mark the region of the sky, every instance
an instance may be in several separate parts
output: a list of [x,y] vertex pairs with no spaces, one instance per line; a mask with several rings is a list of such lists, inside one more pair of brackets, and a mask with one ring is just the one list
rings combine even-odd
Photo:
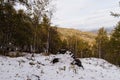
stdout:
[[56,9],[56,13],[55,11],[54,16],[52,20],[52,24],[58,26],[58,27],[69,28],[73,28],[81,30],[89,31],[98,29],[102,27],[109,28],[111,28],[115,26],[119,20],[120,18],[116,18],[110,15],[110,13],[111,11],[116,12],[120,12],[119,1],[120,0],[56,0],[55,3]]

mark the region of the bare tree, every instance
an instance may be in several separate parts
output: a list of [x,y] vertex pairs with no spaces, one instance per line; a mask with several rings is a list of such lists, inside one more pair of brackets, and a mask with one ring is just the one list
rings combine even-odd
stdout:
[[[33,17],[33,19],[35,27],[35,34],[34,32],[35,35],[33,39],[34,43],[33,41],[34,45],[33,48],[34,52],[35,52],[37,45],[36,43],[38,42],[37,38],[38,39],[36,35],[36,31],[38,26],[41,22],[44,15],[47,15],[48,17],[48,13],[50,15],[50,19],[51,19],[53,14],[52,13],[50,9],[49,10],[50,4],[52,0],[30,0],[29,2],[29,6],[31,6],[27,9],[29,10],[26,12],[31,14],[31,17]],[[47,49],[49,49],[48,45],[49,47],[49,41],[47,44]],[[48,33],[48,42],[49,40],[49,32]],[[49,29],[47,30],[49,31]]]

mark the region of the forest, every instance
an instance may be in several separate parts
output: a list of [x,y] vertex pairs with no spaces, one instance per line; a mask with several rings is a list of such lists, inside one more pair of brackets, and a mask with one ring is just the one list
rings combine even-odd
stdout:
[[[51,19],[54,13],[54,9],[50,7],[51,5],[51,0],[31,0],[33,1],[27,0],[0,0],[0,55],[9,56],[8,53],[11,52],[19,52],[19,53],[23,52],[41,54],[39,53],[56,54],[60,49],[64,49],[69,50],[74,53],[76,57],[83,58],[87,58],[92,57],[101,58],[106,60],[116,65],[119,65],[120,67],[120,22],[115,22],[117,23],[114,29],[109,33],[106,31],[104,27],[100,28],[97,32],[97,36],[95,38],[95,42],[92,44],[88,44],[90,43],[82,39],[78,39],[77,36],[72,36],[66,39],[62,39],[57,29],[58,29],[58,26],[52,26],[51,23]],[[16,9],[15,7],[17,4],[22,5],[26,8],[26,10],[22,9]],[[120,17],[119,13],[117,13],[111,12],[111,16],[119,18]],[[20,55],[16,55],[16,57],[21,55],[19,54]]]

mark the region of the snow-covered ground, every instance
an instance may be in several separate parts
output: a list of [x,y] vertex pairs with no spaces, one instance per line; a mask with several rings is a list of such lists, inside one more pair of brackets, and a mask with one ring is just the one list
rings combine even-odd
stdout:
[[[104,60],[95,58],[84,58],[79,60],[81,60],[84,67],[84,70],[76,65],[74,66],[70,64],[73,60],[70,55],[66,54],[62,54],[56,55],[45,56],[38,54],[36,54],[34,58],[33,57],[31,61],[31,59],[30,54],[23,57],[19,57],[15,58],[5,57],[1,56],[0,59],[0,80],[120,80],[120,68],[113,65]],[[54,59],[52,58],[60,58],[60,62],[53,64],[50,62]]]

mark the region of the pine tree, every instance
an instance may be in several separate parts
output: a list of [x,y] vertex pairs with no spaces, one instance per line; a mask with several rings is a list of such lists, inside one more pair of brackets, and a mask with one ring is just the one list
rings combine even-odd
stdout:
[[13,46],[15,51],[15,48],[23,49],[24,50],[23,46],[24,47],[26,46],[27,49],[28,47],[31,43],[31,39],[30,39],[32,35],[32,23],[31,25],[32,21],[31,18],[27,15],[25,14],[23,10],[16,11],[14,7],[13,8],[13,3],[16,3],[13,1],[5,0],[7,1],[1,0],[0,4],[1,8],[0,13],[0,33],[2,34],[0,38],[0,47],[2,48],[3,52],[8,52],[12,50]]
[[57,54],[58,50],[61,48],[61,44],[62,42],[59,35],[57,31],[57,27],[50,27],[49,32],[49,52],[53,54]]
[[13,7],[9,2],[4,2],[6,1],[2,0],[0,2],[0,8],[1,6],[0,13],[0,32],[2,35],[1,34],[1,38],[0,42],[1,40],[0,44],[1,42],[0,47],[1,47],[3,51],[9,51],[9,46],[12,44],[13,40],[12,35],[14,31],[14,24],[15,26],[14,20],[14,16],[16,13],[16,11]]
[[104,28],[100,28],[98,31],[98,34],[96,38],[96,43],[98,51],[97,50],[99,57],[100,58],[105,58],[106,50],[106,46],[108,42],[108,38],[107,33]]
[[15,23],[14,21],[15,24],[16,22],[15,29],[13,36],[14,40],[14,44],[15,46],[20,48],[21,51],[30,51],[30,45],[32,45],[32,41],[33,31],[34,30],[33,27],[32,21],[30,17],[23,12],[23,10],[19,10],[14,19],[15,19]]
[[[109,46],[108,50],[109,48],[109,54],[107,55],[108,57],[108,61],[109,61],[115,64],[120,66],[120,22],[118,22],[118,24],[112,32],[112,34],[110,38],[111,38],[108,46]],[[120,13],[111,12],[111,15],[115,17],[120,18]],[[120,1],[119,3],[119,8],[120,6]]]
[[[120,65],[120,21],[113,31],[112,35],[111,35],[111,40],[110,40],[110,51],[112,56],[110,56],[112,59],[111,59],[112,61],[110,61],[118,65]],[[113,60],[114,59],[114,60]]]

